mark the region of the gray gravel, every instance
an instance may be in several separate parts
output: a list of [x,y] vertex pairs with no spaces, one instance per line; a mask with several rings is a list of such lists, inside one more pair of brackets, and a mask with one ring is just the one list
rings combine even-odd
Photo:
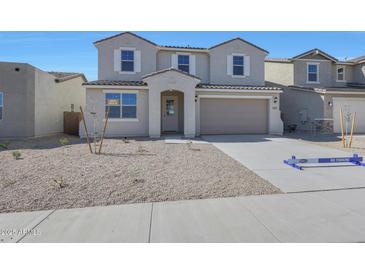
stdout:
[[[26,211],[61,208],[82,207],[141,202],[207,198],[280,193],[280,190],[234,160],[209,144],[165,144],[163,140],[150,140],[146,139],[132,140],[128,143],[118,139],[108,139],[104,141],[103,155],[89,154],[87,143],[82,143],[76,138],[71,137],[71,144],[62,147],[58,141],[60,136],[49,137],[23,141],[13,141],[7,150],[0,150],[0,212]],[[21,151],[21,159],[15,160],[11,153],[15,150]]]

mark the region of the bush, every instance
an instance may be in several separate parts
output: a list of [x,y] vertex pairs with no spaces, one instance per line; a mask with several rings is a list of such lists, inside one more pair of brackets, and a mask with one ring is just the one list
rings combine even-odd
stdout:
[[70,144],[70,139],[66,137],[63,137],[59,139],[59,143],[64,146]]
[[68,186],[64,180],[64,179],[61,175],[60,179],[58,179],[54,178],[53,181],[53,186],[58,189],[62,189]]
[[4,143],[0,143],[0,148],[3,149],[8,149],[9,146],[11,142],[7,140],[7,141],[2,142]]
[[18,151],[14,151],[13,150],[12,155],[16,160],[19,160],[21,157],[21,153]]

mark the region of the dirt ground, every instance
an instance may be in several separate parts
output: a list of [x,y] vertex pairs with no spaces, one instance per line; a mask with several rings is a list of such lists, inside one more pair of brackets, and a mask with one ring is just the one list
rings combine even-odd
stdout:
[[[52,136],[54,137],[31,139],[11,142],[6,149],[0,149],[0,212],[28,211],[60,208],[83,207],[129,203],[174,200],[223,197],[280,193],[280,190],[211,145],[207,144],[167,144],[162,140],[137,139],[126,142],[121,139],[108,139],[104,141],[103,151],[101,155],[90,154],[88,145],[74,137],[67,136],[69,144],[60,145],[60,139],[65,136]],[[20,159],[15,159],[13,151],[20,151]]]
[[[311,134],[286,134],[285,137],[293,138],[308,142],[319,145],[337,149],[345,151],[351,153],[356,153],[360,155],[365,157],[365,135],[354,135],[351,148],[344,148],[342,142],[342,136],[335,134],[317,134],[319,135]],[[350,138],[347,139],[349,143]]]

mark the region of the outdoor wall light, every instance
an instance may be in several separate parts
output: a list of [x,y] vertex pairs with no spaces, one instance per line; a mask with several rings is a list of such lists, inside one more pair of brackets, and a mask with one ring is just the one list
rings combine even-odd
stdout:
[[195,96],[195,102],[199,101],[198,100],[198,96],[196,94]]
[[330,100],[328,103],[329,108],[330,107],[334,106],[333,105],[333,104]]
[[273,103],[274,101],[275,105],[278,101],[278,97],[276,95],[273,99]]

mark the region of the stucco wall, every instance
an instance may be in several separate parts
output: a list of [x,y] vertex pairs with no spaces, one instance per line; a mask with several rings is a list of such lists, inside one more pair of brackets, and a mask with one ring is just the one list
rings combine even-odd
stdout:
[[365,64],[358,64],[360,65],[356,65],[354,69],[354,82],[365,84]]
[[[34,133],[34,85],[35,87],[34,78],[34,67],[27,64],[14,63],[0,62],[0,89],[4,94],[4,103],[3,118],[0,122],[0,137],[31,137]],[[20,71],[14,71],[17,67]]]
[[[264,61],[266,53],[257,49],[257,48],[238,40],[233,41],[228,43],[217,47],[210,50],[210,82],[216,84],[223,84],[246,85],[264,85],[265,78],[264,73]],[[227,74],[227,55],[232,55],[230,54],[237,53],[244,54],[250,56],[250,75],[246,77],[242,78],[234,78]]]
[[278,84],[287,86],[295,84],[294,83],[294,76],[293,63],[285,63],[273,62],[265,61],[265,81]]
[[[137,97],[137,117],[138,121],[125,121],[118,119],[109,119],[106,131],[106,136],[109,137],[141,136],[148,136],[148,91],[144,90],[139,90]],[[104,124],[103,120],[105,116],[104,108],[105,104],[105,97],[103,89],[86,89],[86,97],[85,120],[86,121],[89,134],[92,134],[94,130],[94,124],[92,116],[89,112],[96,112],[97,121],[96,126],[98,134],[101,136]],[[80,136],[84,138],[86,136],[83,123],[81,121],[80,126]],[[117,93],[125,90],[116,89],[114,90],[108,90],[108,91]]]
[[[310,60],[312,61],[300,60],[295,60],[293,61],[294,65],[294,85],[300,86],[319,87],[325,87],[332,86],[333,81],[332,80],[332,62],[328,61]],[[315,84],[316,83],[307,83],[307,64],[308,62],[313,63],[319,63],[319,83]]]
[[[202,83],[209,83],[209,55],[205,53],[191,52],[187,52],[186,54],[194,55],[195,56],[196,64],[196,73],[195,75],[201,79]],[[157,70],[160,70],[173,67],[172,66],[172,54],[176,54],[180,51],[172,51],[160,50],[157,55]]]
[[75,105],[75,111],[79,111],[79,107],[80,105],[84,106],[85,102],[85,90],[82,86],[83,80],[81,77],[58,83],[55,82],[55,77],[46,72],[36,69],[35,72],[35,113],[34,136],[40,136],[63,132],[63,111],[71,111],[71,104]]
[[[281,107],[282,117],[285,126],[292,124],[296,124],[298,130],[311,130],[311,122],[316,118],[325,118],[324,109],[324,100],[323,96],[317,93],[308,91],[302,91],[288,88],[284,88],[284,91],[281,95]],[[307,117],[307,121],[301,121],[301,111]]]
[[[127,34],[110,39],[100,43],[96,45],[98,52],[98,79],[107,80],[120,80],[139,81],[143,75],[157,71],[156,70],[156,60],[157,48],[153,45],[147,42],[132,35],[127,33]],[[129,47],[134,48],[141,51],[141,72],[133,74],[123,74],[114,71],[114,50],[121,47]]]

